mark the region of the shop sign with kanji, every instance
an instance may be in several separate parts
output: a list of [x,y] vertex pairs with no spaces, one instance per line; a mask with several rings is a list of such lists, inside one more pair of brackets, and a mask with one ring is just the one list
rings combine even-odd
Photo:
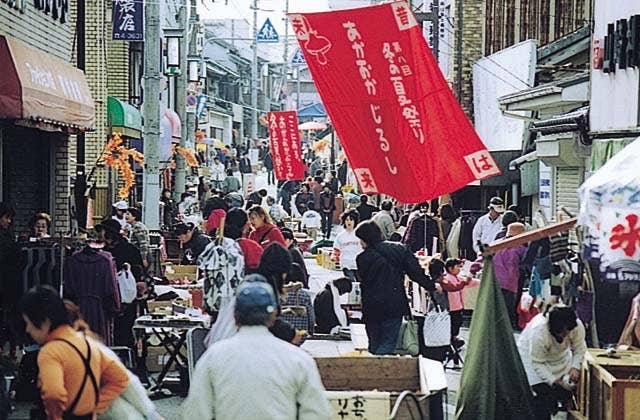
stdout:
[[143,23],[144,9],[144,0],[113,0],[112,9],[112,23],[113,21],[112,36],[113,40],[132,41],[140,41],[144,40],[144,27]]
[[460,189],[471,182],[499,174],[500,169],[458,104],[424,38],[422,30],[406,1],[399,1],[375,6],[327,12],[289,15],[292,26],[319,93],[339,136],[362,193],[385,193],[407,203],[421,202]]

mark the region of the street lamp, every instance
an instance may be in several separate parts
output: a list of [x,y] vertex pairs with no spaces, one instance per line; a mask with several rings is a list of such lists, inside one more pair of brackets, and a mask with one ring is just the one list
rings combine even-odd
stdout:
[[164,29],[163,31],[167,46],[167,68],[175,68],[179,69],[180,65],[180,40],[183,36],[183,31],[180,29]]
[[189,55],[187,58],[188,64],[188,78],[189,82],[198,82],[199,78],[199,71],[198,66],[200,62],[200,57],[198,56]]

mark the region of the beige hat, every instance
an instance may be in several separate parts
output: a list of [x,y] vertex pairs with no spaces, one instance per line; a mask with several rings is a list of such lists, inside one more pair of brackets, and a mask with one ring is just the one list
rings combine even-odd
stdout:
[[524,224],[517,222],[508,224],[506,237],[511,237],[516,236],[525,232],[526,229]]

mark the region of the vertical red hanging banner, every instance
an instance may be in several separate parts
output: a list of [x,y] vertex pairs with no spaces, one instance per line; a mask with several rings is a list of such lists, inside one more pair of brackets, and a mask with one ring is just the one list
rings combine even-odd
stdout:
[[500,174],[499,168],[461,109],[442,74],[424,38],[421,28],[407,3],[401,1],[376,6],[320,13],[289,14],[290,20],[323,103],[333,123],[363,193],[387,193],[403,202],[412,203],[428,200],[461,188],[473,181]]
[[271,112],[267,113],[267,119],[269,131],[272,157],[276,179],[281,180],[300,180],[304,179],[304,169],[302,159],[301,146],[298,127],[298,120],[296,111],[283,111],[279,112]]

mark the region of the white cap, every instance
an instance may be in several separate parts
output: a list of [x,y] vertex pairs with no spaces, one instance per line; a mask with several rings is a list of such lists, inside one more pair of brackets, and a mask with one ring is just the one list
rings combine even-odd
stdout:
[[126,210],[129,208],[129,204],[126,201],[122,200],[115,203],[113,203],[113,207],[114,207],[119,210]]

